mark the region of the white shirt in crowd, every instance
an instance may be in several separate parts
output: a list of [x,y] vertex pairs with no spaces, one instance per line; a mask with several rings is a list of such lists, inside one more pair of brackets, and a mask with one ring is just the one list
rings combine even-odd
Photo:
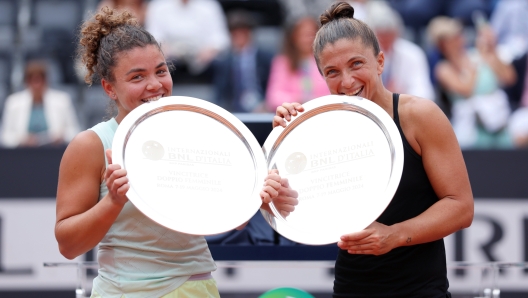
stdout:
[[[45,92],[43,98],[43,105],[44,113],[47,125],[48,140],[61,139],[67,144],[80,130],[78,120],[72,101],[68,93],[61,91],[48,88]],[[28,128],[31,114],[33,98],[30,91],[27,89],[10,95],[6,100],[2,120],[1,142],[4,147],[18,147],[29,135]]]
[[228,48],[230,42],[229,33],[228,33],[225,16],[221,6],[217,1],[211,0],[154,0],[149,3],[146,14],[145,27],[161,44],[165,54],[169,59],[176,58],[188,60],[191,64],[196,63],[200,63],[195,59],[204,51],[210,50],[221,51]]
[[434,89],[430,80],[430,75],[429,66],[424,51],[417,45],[402,38],[396,38],[391,52],[385,53],[385,62],[382,77],[387,76],[389,83],[386,87],[391,91],[399,93],[409,94],[432,100],[435,99]]

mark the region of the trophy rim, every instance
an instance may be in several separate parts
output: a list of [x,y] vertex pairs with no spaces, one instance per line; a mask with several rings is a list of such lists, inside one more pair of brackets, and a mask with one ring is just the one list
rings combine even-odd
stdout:
[[[233,216],[238,219],[237,223],[227,227],[213,220],[208,224],[190,223],[184,223],[172,220],[162,215],[148,203],[148,198],[142,198],[137,192],[132,182],[126,195],[131,203],[148,218],[167,228],[181,233],[205,236],[219,234],[232,230],[250,220],[253,215],[257,212],[261,205],[260,191],[267,172],[267,166],[260,145],[254,136],[244,123],[231,113],[217,105],[201,99],[185,96],[170,96],[151,102],[142,104],[133,110],[120,122],[112,143],[112,161],[128,171],[126,164],[126,145],[134,130],[145,120],[158,114],[169,111],[185,111],[210,117],[229,129],[242,143],[249,152],[255,171],[255,176],[251,192],[243,205],[239,205],[235,208],[226,204],[226,210],[218,210],[218,221],[230,213],[236,212]],[[186,129],[190,129],[198,123],[191,123]],[[240,173],[240,175],[247,175],[247,173]]]
[[[291,117],[291,120],[286,122],[286,127],[278,126],[274,128],[265,141],[263,147],[263,151],[268,165],[268,169],[277,168],[270,163],[278,149],[280,151],[280,143],[298,126],[312,117],[326,112],[339,111],[350,111],[359,113],[375,122],[385,135],[389,144],[391,155],[391,164],[390,177],[383,195],[384,198],[391,198],[386,200],[386,204],[380,208],[377,217],[372,219],[372,223],[380,216],[390,203],[399,185],[403,169],[403,158],[404,158],[402,137],[392,117],[377,104],[367,99],[356,96],[334,95],[328,95],[311,100],[303,104],[304,112]],[[265,219],[276,232],[289,239],[296,242],[309,245],[324,245],[338,242],[341,235],[331,231],[319,232],[317,233],[309,230],[303,231],[301,227],[292,225],[280,214],[274,204],[270,203],[271,214],[265,210],[260,210]]]

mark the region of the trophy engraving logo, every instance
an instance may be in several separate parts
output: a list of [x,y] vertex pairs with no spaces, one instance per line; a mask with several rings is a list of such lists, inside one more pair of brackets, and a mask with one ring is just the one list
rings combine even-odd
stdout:
[[162,145],[158,142],[153,140],[149,140],[144,143],[142,147],[142,151],[144,155],[147,159],[154,160],[158,160],[162,159],[165,153],[165,150]]
[[286,159],[285,166],[286,171],[290,174],[297,174],[303,171],[305,168],[307,164],[307,157],[301,152],[294,152]]

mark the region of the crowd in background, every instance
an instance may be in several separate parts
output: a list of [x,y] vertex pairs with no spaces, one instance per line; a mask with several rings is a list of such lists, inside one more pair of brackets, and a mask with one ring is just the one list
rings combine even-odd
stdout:
[[[255,1],[195,0],[131,0],[127,1],[95,0],[0,0],[0,145],[7,147],[38,146],[53,146],[67,143],[77,132],[111,116],[106,108],[108,100],[98,84],[87,87],[83,84],[84,70],[75,63],[75,47],[78,26],[88,14],[104,6],[129,10],[148,31],[160,42],[167,60],[173,65],[174,95],[192,96],[211,101],[234,113],[273,113],[282,102],[302,102],[329,94],[328,88],[315,63],[311,46],[318,27],[316,19],[334,0],[269,0]],[[383,84],[392,92],[412,94],[435,101],[450,119],[462,149],[504,149],[528,147],[528,80],[527,74],[528,26],[528,0],[350,0],[357,18],[369,24],[376,34],[385,57]]]

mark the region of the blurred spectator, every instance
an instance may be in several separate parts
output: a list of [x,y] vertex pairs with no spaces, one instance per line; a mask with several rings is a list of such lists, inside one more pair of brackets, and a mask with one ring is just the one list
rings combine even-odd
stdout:
[[2,122],[2,142],[5,147],[18,147],[25,146],[29,147],[62,145],[70,141],[79,131],[79,126],[75,111],[70,97],[67,93],[49,88],[47,85],[47,70],[45,62],[33,60],[28,62],[25,69],[24,79],[27,89],[10,95],[6,100]]
[[312,46],[318,26],[315,20],[311,17],[304,17],[293,21],[286,26],[283,48],[283,53],[275,57],[272,62],[271,71],[266,96],[266,104],[269,111],[274,112],[278,106],[285,102],[296,102],[303,103],[315,98],[330,94],[327,86],[323,78],[318,69],[313,55]]
[[113,9],[122,10],[126,10],[136,17],[141,25],[144,26],[147,7],[147,2],[144,0],[102,0],[98,6],[98,11],[103,7],[107,6]]
[[253,35],[252,31],[255,25],[254,17],[249,12],[242,10],[235,10],[228,13],[227,17],[229,30],[231,38],[231,48],[217,60],[213,62],[213,66],[215,98],[215,102],[230,111],[238,113],[245,112],[261,112],[265,111],[264,103],[265,93],[267,85],[273,53],[258,47],[253,41]]
[[[284,19],[296,19],[301,18],[305,16],[310,16],[318,19],[319,16],[335,2],[339,1],[337,0],[278,0],[281,6],[283,11]],[[366,17],[366,13],[364,8],[364,4],[370,0],[339,0],[348,2],[354,9],[354,18],[364,21]]]
[[383,84],[388,89],[397,93],[411,94],[428,99],[434,100],[434,90],[430,78],[430,74],[429,67],[425,53],[420,47],[415,44],[400,37],[404,29],[402,20],[398,13],[391,8],[385,1],[368,1],[366,7],[367,16],[365,21],[373,30],[377,37],[385,57],[384,68],[382,75]]
[[[519,107],[528,107],[528,89],[525,87],[528,86],[527,78],[528,64],[527,51],[521,56],[513,60],[511,64],[512,64],[514,68],[517,75],[517,80],[515,84],[508,86],[505,90],[508,95],[513,112]],[[526,33],[528,37],[528,30]]]
[[286,20],[303,18],[302,17],[306,16],[310,16],[314,18],[319,17],[326,9],[330,7],[332,3],[336,2],[338,0],[278,0],[282,8],[285,21]]
[[489,0],[390,0],[390,4],[399,12],[403,19],[405,26],[412,29],[414,43],[422,44],[422,31],[433,18],[442,15],[461,20],[463,25],[468,26],[472,26],[472,15],[474,11],[481,11],[487,14],[491,13]]
[[[491,17],[490,23],[497,37],[497,45],[500,56],[504,60],[512,63],[518,76],[517,82],[513,85],[504,89],[508,95],[513,111],[520,106],[528,106],[528,94],[523,95],[524,90],[527,60],[526,56],[528,49],[528,1],[524,0],[499,0],[496,5]],[[523,104],[523,98],[527,99]]]
[[172,78],[175,83],[180,83],[192,76],[199,80],[210,80],[210,63],[218,54],[229,46],[229,36],[223,10],[219,3],[214,0],[152,0],[148,5],[145,21],[145,28],[160,42],[166,58],[175,64],[176,68]]
[[510,106],[506,95],[501,86],[514,84],[516,77],[515,72],[512,66],[501,61],[498,57],[493,33],[490,27],[486,26],[480,28],[477,33],[476,44],[476,49],[466,49],[463,27],[459,21],[448,17],[437,17],[430,22],[428,29],[429,36],[445,58],[437,64],[434,71],[437,79],[452,104],[451,111],[451,121],[455,132],[462,148],[508,148],[512,146],[511,138],[505,128],[510,115]]
[[[370,4],[372,2],[377,2],[378,0],[373,1],[371,0],[346,0],[354,9],[354,18],[366,22],[368,16],[367,15],[367,8]],[[385,0],[380,0],[383,1]]]
[[497,41],[500,52],[504,55],[504,58],[512,60],[518,58],[528,50],[528,1],[524,0],[500,0],[496,5],[491,16],[491,25],[497,36]]
[[[528,148],[528,57],[527,59],[528,53],[526,53],[519,58],[514,60],[513,62],[518,78],[516,84],[507,89],[509,95],[513,105],[516,109],[513,113],[510,120],[508,129],[513,138],[514,145],[519,148]],[[527,32],[524,34],[528,34],[528,30]]]
[[508,126],[508,130],[511,135],[513,139],[514,146],[517,148],[528,148],[528,106],[522,107],[516,110],[512,115]]

